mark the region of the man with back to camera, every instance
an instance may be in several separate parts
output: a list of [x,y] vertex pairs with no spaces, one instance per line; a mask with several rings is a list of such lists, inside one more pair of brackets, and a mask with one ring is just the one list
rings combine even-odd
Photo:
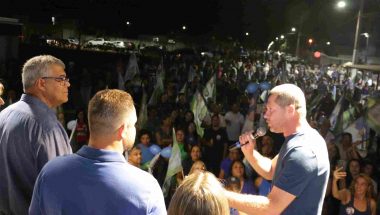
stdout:
[[20,215],[27,214],[30,203],[32,197],[33,187],[38,174],[44,165],[54,157],[72,153],[67,134],[65,130],[59,122],[53,109],[68,101],[68,87],[71,86],[64,70],[65,66],[61,60],[49,55],[40,55],[27,60],[22,69],[22,80],[24,93],[19,101],[5,108],[0,114],[0,214],[15,214]]
[[249,132],[240,136],[239,141],[243,144],[248,143],[241,148],[246,158],[257,172],[266,179],[272,180],[273,187],[268,197],[249,195],[243,195],[227,191],[225,192],[229,200],[230,206],[244,212],[251,214],[283,214],[312,215],[321,214],[323,201],[326,190],[330,167],[329,164],[327,148],[324,140],[317,131],[311,128],[306,119],[306,103],[304,95],[300,88],[292,84],[285,84],[274,87],[271,91],[266,107],[265,118],[271,131],[277,133],[283,133],[285,140],[278,155],[271,159],[264,157],[254,149],[256,143]]
[[89,101],[88,114],[90,136],[88,146],[83,146],[77,153],[52,160],[43,168],[37,179],[29,212],[31,215],[38,214],[94,214],[166,214],[166,210],[162,191],[156,179],[146,172],[128,163],[123,156],[124,149],[130,150],[135,142],[137,116],[132,97],[126,92],[119,90],[101,90]]

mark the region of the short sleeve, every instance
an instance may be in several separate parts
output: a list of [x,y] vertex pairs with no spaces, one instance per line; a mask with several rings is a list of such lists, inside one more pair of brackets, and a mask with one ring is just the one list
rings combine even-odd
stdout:
[[304,147],[297,147],[292,149],[287,153],[283,159],[281,164],[276,165],[282,165],[282,169],[273,185],[287,192],[296,196],[299,196],[308,185],[313,178],[317,177],[317,162],[315,154],[311,150]]

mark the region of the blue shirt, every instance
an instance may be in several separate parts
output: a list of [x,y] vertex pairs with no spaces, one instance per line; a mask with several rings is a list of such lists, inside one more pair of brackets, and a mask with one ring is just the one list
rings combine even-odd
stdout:
[[122,154],[114,151],[95,149],[84,145],[76,154],[56,158],[48,163],[42,170],[37,180],[33,195],[30,211],[30,215],[43,214],[73,214],[77,215],[86,214],[110,214],[114,215],[123,214],[166,214],[166,210],[164,201],[163,194],[157,181],[149,174],[142,170],[127,163]]
[[295,196],[297,196],[281,214],[314,215],[321,214],[323,201],[327,185],[330,168],[326,144],[324,140],[317,131],[309,127],[301,130],[301,131],[286,138],[285,142],[281,148],[278,159],[273,180],[273,185]]
[[66,132],[57,119],[55,112],[39,99],[29,95],[23,94],[19,101],[9,106],[0,113],[0,214],[27,214],[32,195],[34,184],[39,172],[45,164],[54,157],[72,153]]

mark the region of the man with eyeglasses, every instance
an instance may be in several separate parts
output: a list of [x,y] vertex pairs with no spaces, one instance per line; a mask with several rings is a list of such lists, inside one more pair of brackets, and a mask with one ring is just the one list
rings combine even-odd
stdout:
[[0,215],[7,214],[28,214],[28,209],[31,201],[34,184],[39,172],[48,161],[55,157],[72,153],[67,134],[65,130],[59,122],[53,109],[68,101],[68,89],[70,85],[69,80],[66,76],[64,63],[61,60],[49,55],[40,55],[27,60],[22,69],[22,80],[24,93],[19,101],[5,108],[0,114]]

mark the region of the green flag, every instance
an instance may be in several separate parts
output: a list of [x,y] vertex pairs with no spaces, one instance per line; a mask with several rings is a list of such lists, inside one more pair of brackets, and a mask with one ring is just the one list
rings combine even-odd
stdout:
[[176,175],[177,173],[182,171],[183,170],[181,160],[181,154],[180,150],[176,137],[174,127],[173,129],[173,144],[171,152],[171,155],[169,159],[169,162],[167,171],[163,186],[162,187],[163,193],[165,197],[168,195],[170,187],[171,187],[172,177]]
[[164,72],[160,72],[157,77],[156,84],[154,88],[154,90],[149,100],[148,104],[151,105],[156,105],[158,101],[160,96],[161,96],[164,91],[164,86],[163,82],[164,76]]
[[204,131],[204,130],[201,126],[202,122],[204,118],[208,113],[208,110],[205,101],[199,91],[196,91],[196,92],[193,97],[191,104],[191,109],[194,114],[194,120],[196,127],[197,132],[200,137],[203,137]]
[[366,120],[370,128],[371,128],[379,134],[380,132],[380,99],[378,98],[369,97],[368,99],[367,108]]
[[216,75],[214,74],[206,84],[205,88],[204,88],[202,93],[205,100],[208,101],[210,98],[214,103],[216,100]]
[[143,92],[141,104],[138,118],[137,125],[139,129],[143,129],[144,128],[146,123],[148,119],[147,108],[147,94],[144,88],[143,91]]

